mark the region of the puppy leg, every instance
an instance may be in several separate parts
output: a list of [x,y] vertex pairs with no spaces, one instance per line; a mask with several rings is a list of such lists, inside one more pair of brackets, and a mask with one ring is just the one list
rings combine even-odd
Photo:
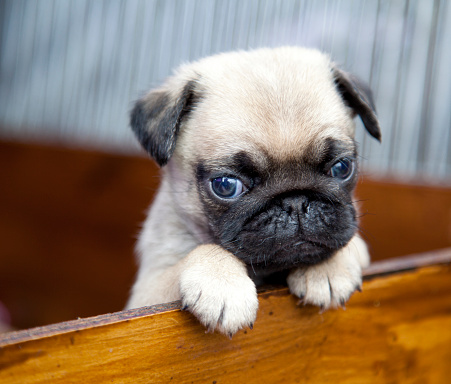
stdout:
[[133,290],[127,309],[182,299],[182,307],[193,313],[208,330],[212,331],[216,329],[230,337],[239,330],[245,327],[252,327],[257,315],[258,303],[256,288],[254,282],[249,278],[245,264],[229,252],[216,245],[209,244],[198,246],[185,257],[174,265],[157,274],[153,271],[145,274],[145,268],[141,271]]
[[324,309],[331,307],[343,306],[354,291],[360,289],[362,282],[362,268],[369,265],[369,255],[365,242],[360,238],[355,236],[347,246],[337,252],[334,256],[322,263],[317,265],[297,268],[290,273],[287,279],[290,292],[302,299],[304,303],[316,305]]
[[248,275],[245,264],[231,253],[216,245],[208,244],[199,246],[195,249],[183,260],[184,266],[180,275],[180,292],[183,306],[194,314],[202,324],[212,331],[216,329],[230,337],[240,329],[248,326],[252,328],[257,315],[258,303],[257,293],[255,285]]

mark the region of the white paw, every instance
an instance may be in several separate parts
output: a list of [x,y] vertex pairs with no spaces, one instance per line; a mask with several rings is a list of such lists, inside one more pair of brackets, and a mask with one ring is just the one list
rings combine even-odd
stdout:
[[198,247],[188,255],[186,264],[180,276],[180,291],[183,309],[191,311],[209,331],[217,330],[231,337],[239,330],[246,327],[252,328],[257,315],[258,301],[255,284],[249,277],[244,263],[227,251],[215,245],[203,245]]
[[290,273],[287,279],[288,285],[291,293],[297,296],[306,304],[312,304],[325,309],[332,307],[344,306],[346,302],[355,290],[361,290],[362,280],[362,267],[366,267],[369,262],[369,256],[365,243],[359,237],[354,237],[346,247],[339,251],[331,258],[320,264],[312,266],[297,268]]

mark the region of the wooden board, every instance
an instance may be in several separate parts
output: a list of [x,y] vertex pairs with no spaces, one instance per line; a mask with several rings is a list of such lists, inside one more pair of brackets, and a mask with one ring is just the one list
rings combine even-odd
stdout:
[[208,334],[189,313],[180,311],[178,303],[127,311],[40,328],[0,336],[0,383],[98,383],[102,382],[131,383],[309,383],[328,382],[361,383],[448,383],[451,374],[451,249],[438,253],[376,264],[367,271],[362,293],[357,293],[352,297],[345,310],[334,310],[321,313],[315,307],[297,307],[295,298],[289,294],[286,288],[277,288],[259,294],[260,308],[254,329],[240,332],[231,340],[220,334]]
[[0,299],[10,311],[14,327],[25,328],[121,310],[125,304],[135,273],[134,248],[135,240],[146,210],[158,185],[157,169],[152,162],[144,157],[133,157],[47,146],[0,142],[0,249]]
[[363,176],[357,187],[357,200],[361,200],[361,220],[362,234],[370,245],[373,260],[378,260],[438,249],[451,246],[451,189],[449,185],[419,184],[422,180],[416,180],[416,184],[393,179],[379,179]]

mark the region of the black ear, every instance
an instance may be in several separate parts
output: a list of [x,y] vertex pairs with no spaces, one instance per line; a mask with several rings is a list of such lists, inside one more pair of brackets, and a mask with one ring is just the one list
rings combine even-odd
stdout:
[[168,90],[159,89],[151,92],[141,99],[137,101],[130,115],[130,123],[131,127],[142,146],[153,158],[160,166],[164,166],[168,162],[174,151],[181,122],[184,116],[189,112],[193,105],[195,100],[195,91],[194,93],[195,80],[188,82],[179,94],[175,96]]
[[337,68],[333,68],[335,82],[338,91],[347,105],[355,111],[355,113],[359,115],[367,131],[375,138],[379,141],[381,141],[381,132],[375,109],[371,88],[358,78]]

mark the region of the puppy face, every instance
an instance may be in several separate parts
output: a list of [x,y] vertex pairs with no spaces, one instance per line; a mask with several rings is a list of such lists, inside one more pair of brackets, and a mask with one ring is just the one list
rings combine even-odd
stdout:
[[380,132],[368,89],[333,65],[327,56],[315,51],[298,48],[279,49],[232,53],[214,56],[184,67],[160,89],[152,92],[139,101],[132,113],[131,125],[143,145],[160,165],[165,165],[165,177],[170,185],[178,212],[188,227],[196,227],[200,242],[213,242],[227,249],[256,270],[277,271],[301,264],[316,264],[346,245],[357,231],[356,212],[351,196],[357,179],[357,152],[354,140],[354,115],[359,114],[370,134],[380,140]]

